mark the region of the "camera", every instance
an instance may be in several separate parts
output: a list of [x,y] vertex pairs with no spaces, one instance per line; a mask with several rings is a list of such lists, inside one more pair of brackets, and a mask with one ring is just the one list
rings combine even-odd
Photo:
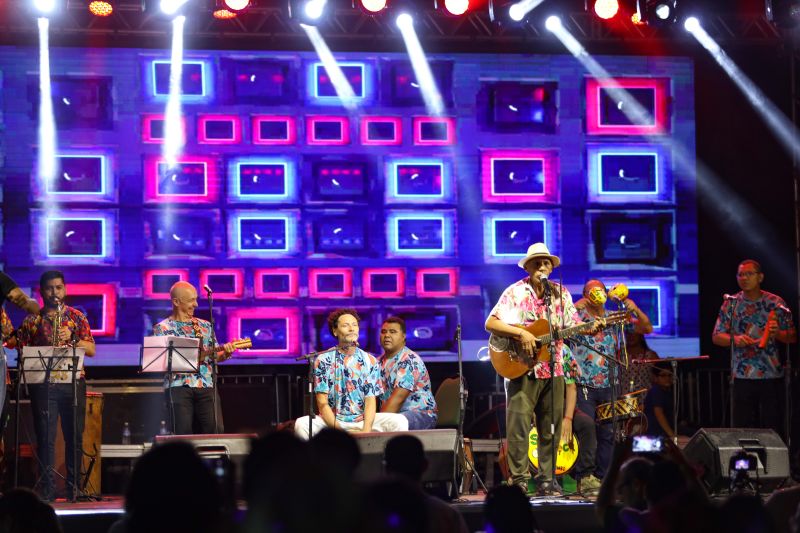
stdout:
[[664,448],[664,443],[662,437],[656,436],[647,436],[644,435],[640,436],[633,436],[632,451],[636,453],[661,453]]

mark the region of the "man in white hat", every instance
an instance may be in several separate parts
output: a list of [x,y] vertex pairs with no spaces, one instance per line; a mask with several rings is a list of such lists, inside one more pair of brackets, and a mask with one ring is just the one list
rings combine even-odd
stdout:
[[[534,413],[539,437],[538,443],[539,471],[537,477],[537,495],[549,495],[561,493],[552,476],[553,435],[560,436],[565,394],[563,354],[568,348],[559,340],[554,343],[555,357],[553,361],[555,378],[551,376],[550,362],[537,362],[529,372],[518,378],[505,381],[506,393],[508,460],[512,481],[527,493],[530,475],[528,458],[529,434]],[[530,357],[536,354],[537,337],[517,325],[527,326],[540,319],[548,318],[546,299],[550,300],[549,307],[551,323],[557,329],[578,325],[580,321],[567,288],[547,280],[554,269],[560,265],[560,258],[551,254],[544,243],[535,243],[529,247],[526,256],[517,264],[530,275],[505,289],[486,321],[486,330],[492,334],[491,343],[499,349],[510,339],[516,340]]]

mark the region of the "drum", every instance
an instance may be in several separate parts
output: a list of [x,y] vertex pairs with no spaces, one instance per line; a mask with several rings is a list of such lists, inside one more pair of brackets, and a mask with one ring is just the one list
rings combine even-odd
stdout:
[[[624,420],[642,415],[644,410],[644,399],[648,389],[642,389],[637,391],[623,395],[616,401],[615,406],[616,416],[618,420]],[[613,420],[611,402],[597,405],[596,412],[596,421],[601,422],[609,422]]]
[[[556,467],[555,471],[556,475],[562,475],[570,471],[576,462],[579,454],[579,445],[577,439],[573,433],[571,444],[560,439],[556,455]],[[538,470],[539,466],[538,453],[538,432],[534,425],[529,434],[529,448],[528,455],[530,460],[534,467]]]

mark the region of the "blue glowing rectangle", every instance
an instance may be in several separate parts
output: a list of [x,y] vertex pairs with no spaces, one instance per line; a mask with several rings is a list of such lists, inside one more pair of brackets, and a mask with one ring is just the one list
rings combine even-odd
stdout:
[[158,182],[156,194],[159,196],[205,196],[208,194],[207,181],[207,168],[205,163],[199,162],[187,162],[181,163],[171,169],[166,162],[159,162],[157,166],[158,176]]
[[288,61],[254,58],[222,58],[221,65],[224,76],[228,82],[231,95],[231,103],[239,103],[274,105],[278,103],[287,103],[293,99],[291,88],[291,78],[292,64]]
[[536,242],[545,242],[551,250],[558,249],[557,238],[559,227],[559,214],[557,210],[537,211],[487,211],[483,213],[484,233],[484,261],[488,263],[515,263],[525,256],[528,246]]
[[265,257],[285,257],[295,253],[297,246],[297,227],[298,213],[294,211],[274,212],[267,214],[257,211],[231,211],[228,217],[228,255],[232,258]]
[[634,264],[643,266],[669,268],[674,267],[675,255],[675,219],[673,211],[588,211],[587,215],[592,237],[593,248],[592,267],[597,268],[612,268]]
[[432,203],[449,201],[453,199],[454,187],[449,163],[440,158],[404,158],[402,159],[389,159],[387,166],[387,179],[385,199],[387,203],[420,202]]
[[52,179],[47,180],[38,172],[38,168],[34,168],[34,197],[41,201],[75,202],[86,201],[113,201],[116,197],[110,166],[110,156],[102,154],[78,153],[56,155],[57,169]]
[[297,201],[297,186],[295,174],[295,164],[293,160],[283,157],[267,157],[253,156],[230,159],[228,168],[229,176],[229,202],[250,202],[285,203]]
[[91,210],[54,211],[43,209],[31,209],[32,240],[36,243],[32,250],[33,259],[38,264],[51,264],[55,261],[61,264],[71,264],[80,265],[113,263],[116,259],[116,210],[99,211]]
[[623,204],[634,202],[672,202],[674,196],[670,152],[665,146],[656,144],[645,144],[605,143],[587,145],[588,200],[593,202]]
[[387,225],[388,256],[401,257],[444,257],[454,255],[455,222],[454,212],[450,211],[416,212],[406,211],[393,211],[388,214]]
[[[181,101],[190,103],[207,101],[213,98],[212,68],[210,62],[205,60],[184,60],[182,64],[181,81]],[[169,83],[171,64],[169,60],[154,59],[149,61],[149,70],[146,77],[148,93],[151,99],[159,102],[166,101],[169,95]]]
[[[372,97],[374,83],[372,79],[372,66],[362,62],[354,62],[338,61],[337,64],[347,82],[352,89],[353,95],[350,99],[362,103],[370,101]],[[340,105],[341,101],[329,73],[322,62],[314,62],[309,65],[308,93],[314,103],[324,105]]]
[[219,232],[220,220],[220,214],[218,210],[208,209],[199,210],[191,209],[173,209],[168,211],[156,210],[145,210],[145,257],[152,259],[175,258],[203,259],[215,257],[220,250],[221,236]]

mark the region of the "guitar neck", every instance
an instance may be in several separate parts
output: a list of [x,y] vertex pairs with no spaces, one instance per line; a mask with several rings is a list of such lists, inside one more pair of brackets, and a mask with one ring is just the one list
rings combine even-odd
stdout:
[[[565,339],[581,333],[581,332],[594,326],[594,321],[591,322],[585,323],[560,330],[557,333],[557,339]],[[554,337],[549,332],[548,334],[538,337],[541,344],[548,344],[552,342]]]

